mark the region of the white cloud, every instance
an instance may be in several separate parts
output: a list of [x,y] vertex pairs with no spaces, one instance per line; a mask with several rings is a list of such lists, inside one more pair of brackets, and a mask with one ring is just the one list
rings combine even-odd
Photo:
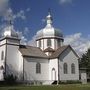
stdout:
[[72,3],[72,0],[59,0],[60,4]]
[[0,27],[0,39],[2,37],[4,30],[3,29],[6,25],[5,24],[1,24]]
[[26,19],[25,11],[23,10],[21,10],[15,14],[14,15],[14,19],[18,18],[22,18],[20,19],[24,20]]
[[79,55],[80,55],[86,52],[89,47],[90,49],[90,38],[88,37],[83,37],[81,33],[76,33],[72,35],[68,35],[65,37],[65,41],[64,44],[66,45],[70,44],[76,51]]
[[73,44],[73,42],[78,41],[76,40],[80,39],[81,35],[81,33],[77,33],[72,35],[67,35],[65,38],[65,39],[64,43],[67,44]]
[[5,13],[8,8],[9,2],[9,0],[0,0],[0,16],[1,16]]
[[26,11],[28,12],[32,9],[29,8],[27,8]]
[[18,31],[17,32],[18,34],[20,39],[21,39],[20,43],[24,45],[28,44],[27,43],[27,39],[23,34],[22,32]]
[[[2,20],[8,20],[9,18],[9,16],[11,16],[10,19],[11,17],[13,21],[17,19],[26,20],[27,17],[26,16],[27,11],[23,10],[18,11],[20,12],[13,13],[13,10],[10,8],[8,8],[3,16]],[[29,8],[28,7],[28,9],[29,9]]]
[[34,35],[30,41],[29,40],[27,44],[32,46],[36,46],[36,37],[38,36]]
[[4,15],[3,16],[2,20],[7,21],[13,20],[12,21],[14,20],[13,16],[13,12],[11,8],[8,8]]
[[30,11],[32,9],[28,8],[25,10],[21,10],[15,14],[14,15],[14,19],[19,18],[23,20],[26,20],[26,13]]
[[23,32],[24,35],[28,35],[30,31],[28,27],[25,27],[24,31]]
[[30,32],[30,31],[28,27],[26,27],[21,31],[17,30],[17,32],[19,36],[20,40],[21,39],[20,43],[26,45],[29,43],[28,39],[27,38]]

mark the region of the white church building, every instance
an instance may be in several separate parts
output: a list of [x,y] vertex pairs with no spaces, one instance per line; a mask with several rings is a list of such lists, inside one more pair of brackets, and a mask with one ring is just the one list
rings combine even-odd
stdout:
[[55,81],[59,81],[74,80],[79,80],[79,65],[78,61],[79,57],[70,45],[64,46],[66,45],[63,45],[64,40],[62,32],[58,29],[53,27],[52,23],[53,23],[52,17],[50,13],[48,13],[48,15],[46,18],[47,23],[46,24],[45,28],[42,29],[37,32],[37,36],[36,41],[37,46],[36,47],[32,46],[22,45],[20,44],[20,40],[18,35],[14,29],[14,28],[13,24],[8,24],[4,29],[3,35],[0,39],[0,79],[1,81],[4,80],[4,75],[8,75],[12,74],[15,76],[17,76],[20,81],[32,82],[36,81],[41,82],[44,84],[46,83],[50,84]]

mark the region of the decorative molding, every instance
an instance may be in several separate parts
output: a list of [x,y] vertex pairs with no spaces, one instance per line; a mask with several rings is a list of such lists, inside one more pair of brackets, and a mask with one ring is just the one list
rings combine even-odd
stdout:
[[1,45],[0,46],[1,47],[5,45],[11,45],[15,46],[19,46],[21,45],[13,44],[6,43]]
[[38,38],[36,41],[43,39],[60,39],[64,41],[64,39],[60,37],[41,37],[43,38]]

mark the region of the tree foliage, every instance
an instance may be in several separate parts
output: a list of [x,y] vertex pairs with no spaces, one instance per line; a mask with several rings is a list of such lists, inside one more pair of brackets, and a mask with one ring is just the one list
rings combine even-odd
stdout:
[[86,68],[90,69],[90,48],[89,48],[86,53],[82,55],[82,57],[80,61],[80,68]]

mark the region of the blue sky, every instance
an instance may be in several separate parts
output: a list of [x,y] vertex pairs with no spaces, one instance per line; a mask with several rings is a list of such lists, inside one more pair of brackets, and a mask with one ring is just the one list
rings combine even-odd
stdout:
[[[65,42],[68,44],[71,44],[73,47],[81,49],[81,48],[85,48],[85,50],[81,50],[81,52],[86,50],[86,47],[90,47],[90,28],[90,0],[4,0],[5,5],[9,4],[8,5],[8,8],[9,6],[12,10],[15,18],[14,21],[14,23],[16,31],[20,32],[22,35],[24,39],[31,41],[34,37],[37,31],[44,27],[45,27],[46,23],[44,21],[48,13],[48,8],[51,8],[51,13],[53,17],[53,26],[60,29],[63,33],[65,38]],[[2,23],[2,17],[0,17],[0,23]],[[80,46],[82,47],[77,47]],[[3,0],[0,0],[1,1]]]
[[60,0],[11,0],[10,2],[10,6],[13,10],[14,13],[16,13],[20,11],[20,10],[24,10],[24,11],[28,8],[30,8],[30,11],[25,13],[26,19],[27,20],[17,20],[15,23],[18,29],[23,30],[24,27],[28,27],[30,30],[30,38],[40,29],[45,26],[45,22],[41,21],[46,17],[48,10],[48,8],[51,8],[51,10],[53,18],[54,22],[53,20],[53,25],[58,28],[59,28],[63,31],[64,35],[72,34],[75,33],[80,32],[85,36],[87,36],[90,32],[89,33],[90,29],[90,0],[72,0],[72,2],[62,3],[60,3]]

